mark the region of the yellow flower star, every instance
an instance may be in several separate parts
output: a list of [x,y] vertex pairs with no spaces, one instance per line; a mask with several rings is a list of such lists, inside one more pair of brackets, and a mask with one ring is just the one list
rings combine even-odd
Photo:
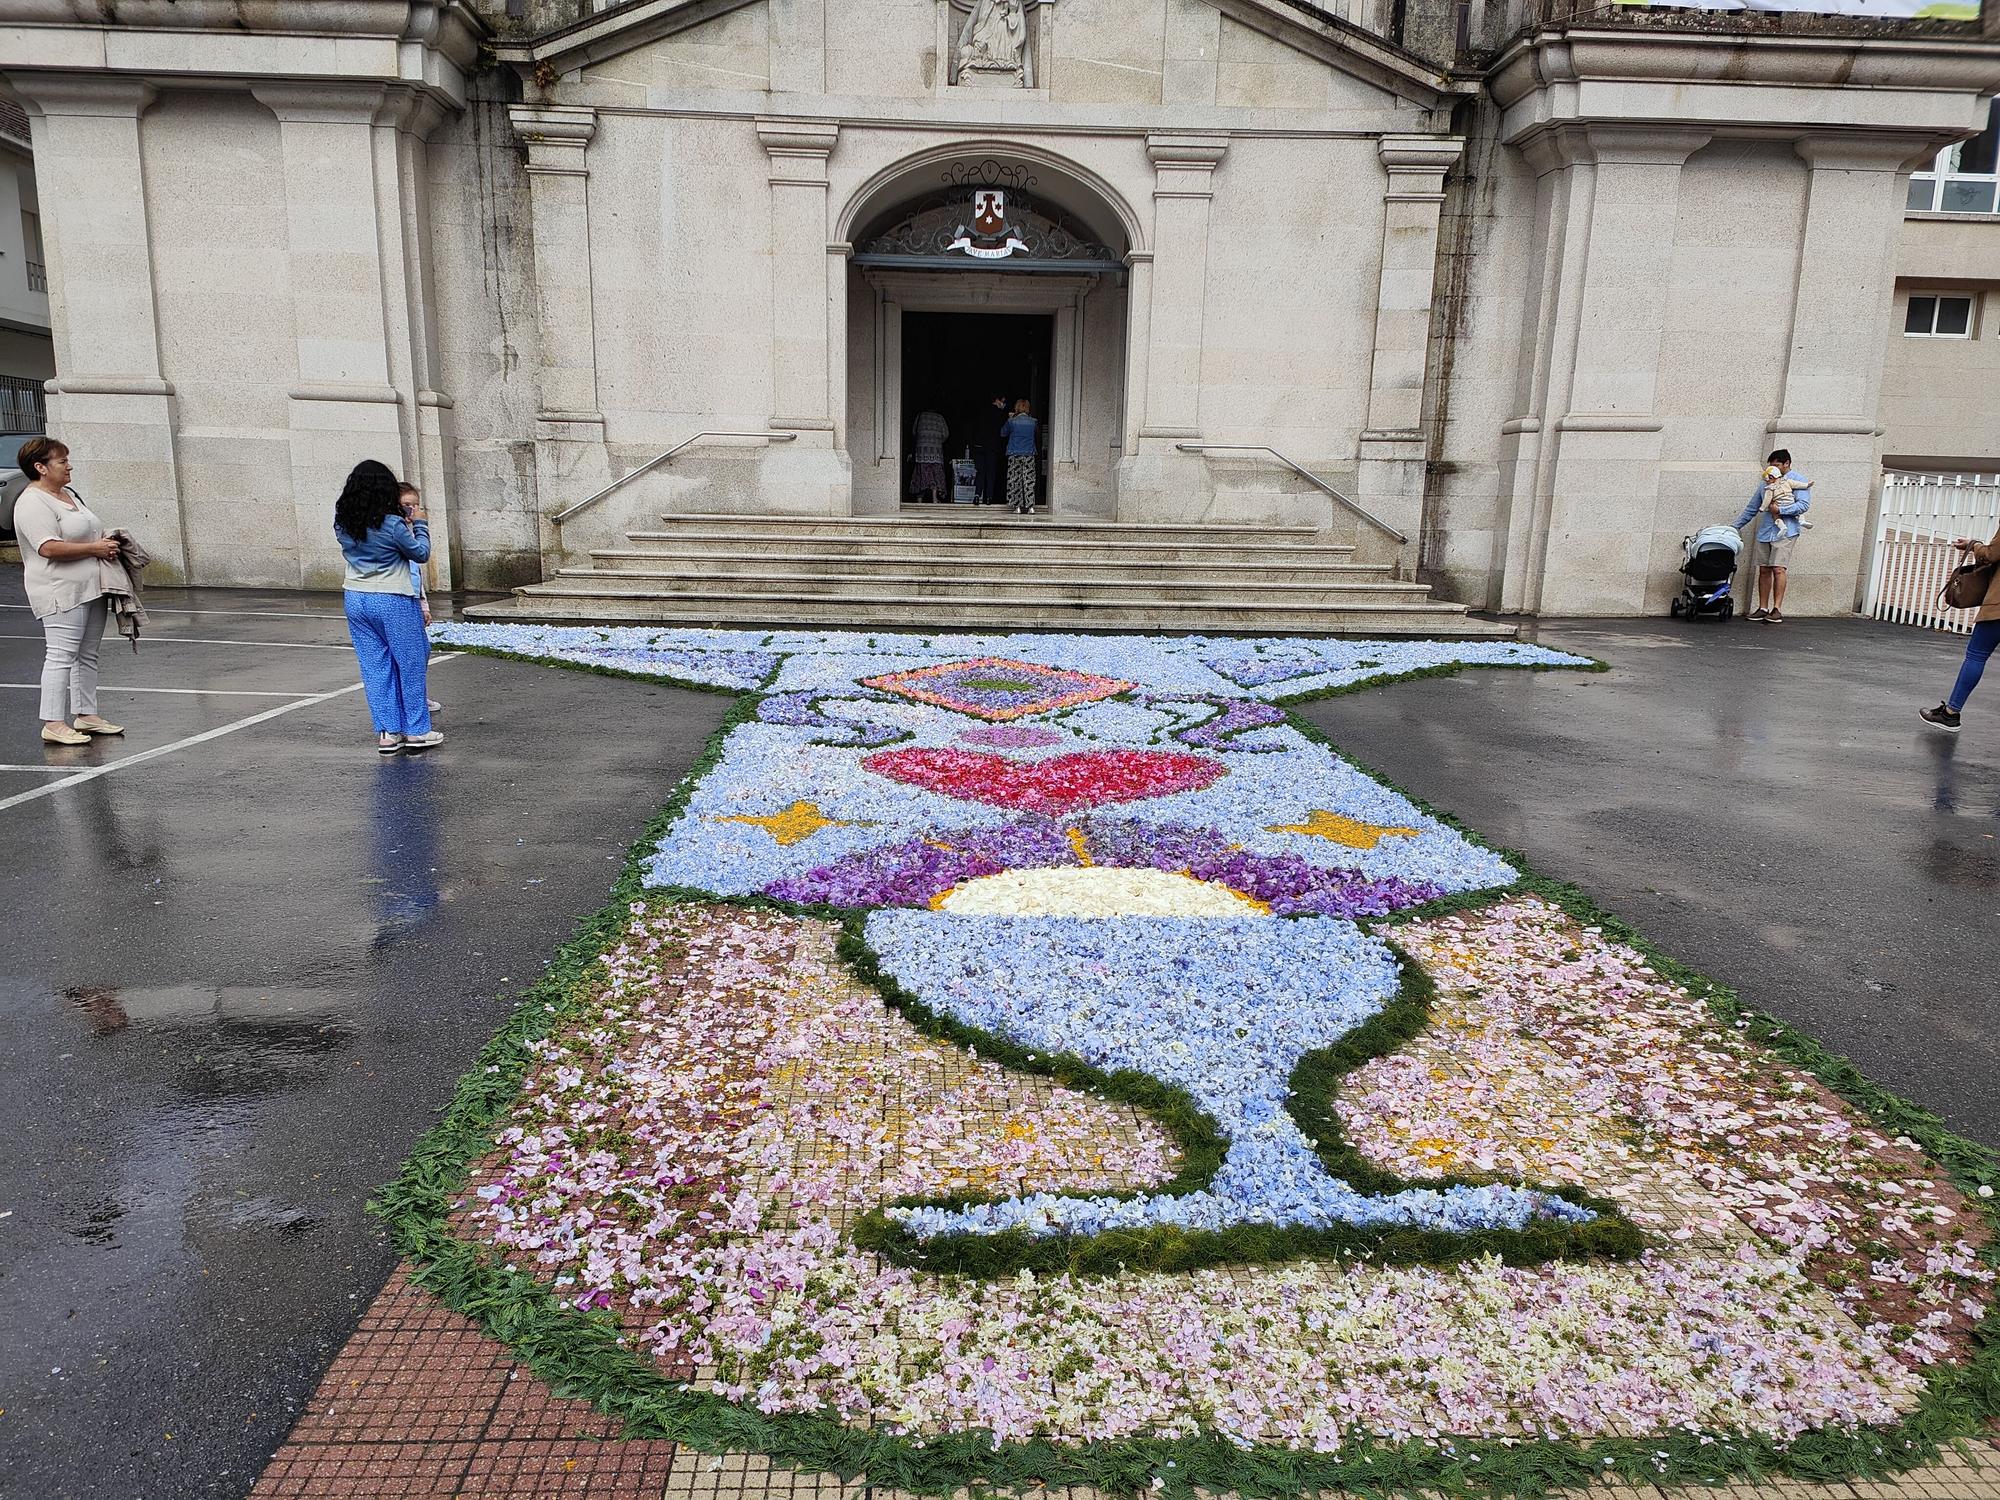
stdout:
[[788,846],[808,839],[826,827],[874,826],[869,822],[850,822],[826,817],[814,802],[797,800],[782,812],[769,815],[720,815],[713,817],[713,821],[736,822],[764,828],[780,846]]
[[1270,825],[1266,831],[1296,833],[1302,835],[1322,838],[1358,849],[1372,849],[1381,839],[1391,836],[1416,836],[1419,831],[1408,827],[1376,825],[1357,820],[1323,809],[1315,809],[1305,823],[1286,825]]

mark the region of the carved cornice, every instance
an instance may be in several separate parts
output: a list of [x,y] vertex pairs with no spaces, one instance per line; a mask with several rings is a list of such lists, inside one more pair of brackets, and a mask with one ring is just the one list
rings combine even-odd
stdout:
[[187,83],[241,87],[259,80],[386,83],[433,96],[452,109],[464,105],[466,72],[475,65],[488,28],[466,0],[291,0],[250,6],[239,0],[176,0],[171,4],[130,5],[116,0],[0,0],[0,68],[16,81],[38,75],[108,75],[160,85]]
[[135,119],[154,103],[158,92],[146,81],[121,76],[25,73],[8,72],[7,81],[22,98],[29,114]]
[[1520,39],[1503,53],[1488,72],[1488,87],[1503,110],[1501,139],[1520,146],[1541,133],[1576,125],[1620,124],[1708,129],[1719,136],[1780,139],[1901,136],[1912,158],[1976,131],[1985,122],[1978,96],[2000,90],[2000,45],[1957,38],[1695,34],[1620,28],[1543,31]]
[[1378,138],[1378,156],[1389,175],[1385,201],[1400,202],[1443,202],[1443,178],[1464,152],[1463,138],[1392,135]]
[[528,157],[525,169],[530,175],[587,176],[585,149],[595,135],[597,115],[595,109],[563,106],[511,105],[507,113],[516,137],[525,147]]

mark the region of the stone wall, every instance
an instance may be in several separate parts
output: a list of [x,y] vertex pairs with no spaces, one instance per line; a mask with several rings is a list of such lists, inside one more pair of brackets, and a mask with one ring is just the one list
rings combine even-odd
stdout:
[[[1896,299],[1891,319],[1881,405],[1885,463],[1906,469],[2000,473],[2000,313],[2000,215],[1916,217],[1904,222],[1898,258]],[[1970,339],[1912,338],[1902,332],[1911,292],[1952,292],[1975,299],[1975,320]]]

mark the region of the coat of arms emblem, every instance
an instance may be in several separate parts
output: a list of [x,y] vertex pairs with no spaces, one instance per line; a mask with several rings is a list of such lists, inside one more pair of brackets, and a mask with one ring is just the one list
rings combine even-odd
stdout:
[[999,188],[981,187],[973,191],[971,230],[961,224],[947,249],[983,259],[1000,259],[1028,249],[1028,245],[1013,232],[1006,220],[1006,193]]

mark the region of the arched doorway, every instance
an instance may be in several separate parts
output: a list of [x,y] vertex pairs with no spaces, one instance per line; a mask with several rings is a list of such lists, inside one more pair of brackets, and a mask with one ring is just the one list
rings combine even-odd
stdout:
[[[1029,399],[1041,423],[1039,514],[1075,517],[1115,514],[1115,472],[1124,416],[1126,261],[1131,242],[1121,215],[1076,176],[1019,155],[983,152],[932,160],[880,182],[850,218],[848,424],[856,513],[890,513],[912,505],[917,416],[931,410],[946,419],[945,458],[974,460],[982,497],[996,504],[1002,466],[997,460],[995,397]],[[948,500],[948,515],[992,515]]]

